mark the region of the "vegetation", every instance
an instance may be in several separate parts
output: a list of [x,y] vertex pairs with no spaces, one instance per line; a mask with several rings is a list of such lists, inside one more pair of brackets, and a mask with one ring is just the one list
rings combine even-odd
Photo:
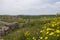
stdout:
[[[11,23],[9,22],[18,22],[19,24],[19,29],[16,29],[12,31],[6,35],[2,37],[4,40],[60,40],[60,16],[56,15],[58,16],[54,15],[48,15],[34,16],[26,16],[20,15],[22,16],[19,15],[17,16],[0,16],[1,21],[7,22]],[[22,23],[25,24],[23,28]]]

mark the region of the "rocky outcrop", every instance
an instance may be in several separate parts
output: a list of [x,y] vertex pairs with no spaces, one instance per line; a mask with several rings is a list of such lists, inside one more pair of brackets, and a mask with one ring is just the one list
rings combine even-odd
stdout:
[[12,22],[14,23],[8,23],[4,25],[6,26],[0,26],[0,36],[4,36],[5,35],[11,31],[15,29],[19,28],[18,23],[16,22]]
[[20,28],[18,27],[18,23],[16,22],[12,23],[9,23],[4,25],[10,28],[12,30],[16,28]]
[[3,26],[4,27],[0,27],[0,36],[2,36],[6,34],[7,32],[8,34],[9,27]]

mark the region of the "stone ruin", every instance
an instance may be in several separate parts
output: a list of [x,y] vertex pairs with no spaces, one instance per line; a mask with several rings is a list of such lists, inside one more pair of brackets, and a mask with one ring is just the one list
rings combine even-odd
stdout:
[[[0,36],[3,36],[9,33],[9,32],[14,30],[15,29],[19,28],[19,26],[18,22],[9,23],[0,21]],[[26,27],[28,23],[29,21],[30,23],[30,19],[27,19],[25,23],[22,23],[22,27]]]
[[4,25],[10,28],[12,30],[16,28],[18,28],[18,23],[16,22],[13,23],[9,23]]
[[8,23],[3,26],[0,26],[0,36],[4,36],[5,35],[11,31],[12,31],[17,28],[19,28],[18,23],[16,22],[12,22],[14,23]]
[[0,27],[0,36],[2,36],[6,34],[7,32],[8,34],[9,27],[3,26],[4,27]]

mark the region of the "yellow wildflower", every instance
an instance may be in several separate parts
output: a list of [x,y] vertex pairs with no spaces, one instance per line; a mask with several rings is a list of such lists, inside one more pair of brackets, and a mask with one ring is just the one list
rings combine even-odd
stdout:
[[44,30],[39,31],[42,32],[44,32]]
[[47,28],[47,31],[51,30],[55,30],[54,29],[50,28]]
[[57,25],[56,23],[55,26]]
[[45,39],[48,39],[48,37],[45,37]]
[[34,38],[33,36],[33,40],[36,40],[35,36]]
[[56,25],[52,24],[52,28],[53,27]]
[[54,35],[54,32],[52,32],[48,35]]
[[60,33],[60,30],[57,30],[54,32],[59,33]]
[[58,33],[57,37],[59,37],[60,35]]
[[49,32],[46,32],[47,35]]
[[43,37],[38,37],[41,39],[43,39]]

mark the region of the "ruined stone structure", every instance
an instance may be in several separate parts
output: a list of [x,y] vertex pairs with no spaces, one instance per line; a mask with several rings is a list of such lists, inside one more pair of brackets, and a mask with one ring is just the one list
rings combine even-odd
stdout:
[[12,23],[5,24],[5,26],[6,26],[13,30],[13,29],[18,28],[18,23],[16,22]]
[[5,35],[11,31],[17,28],[19,28],[18,25],[18,23],[16,22],[12,23],[8,23],[4,25],[6,26],[0,26],[0,36],[4,36]]
[[7,32],[8,34],[9,27],[3,26],[4,27],[0,27],[0,36],[2,36],[6,34]]

